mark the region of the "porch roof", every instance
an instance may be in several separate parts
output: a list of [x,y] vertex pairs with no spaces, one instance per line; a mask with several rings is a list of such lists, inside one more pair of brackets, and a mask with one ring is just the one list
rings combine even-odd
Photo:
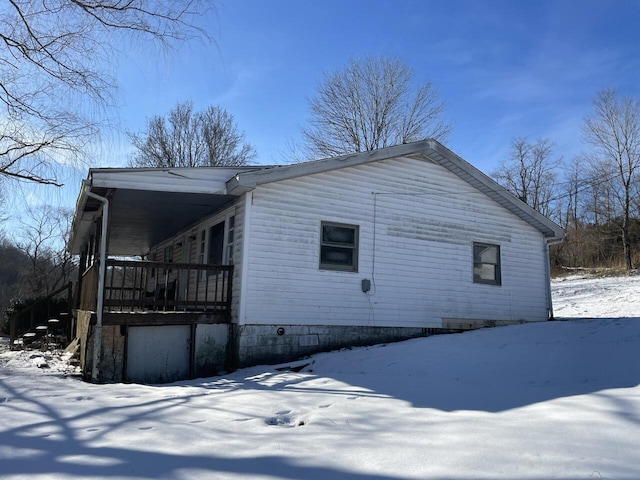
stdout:
[[96,221],[100,216],[101,202],[87,195],[86,187],[97,195],[109,198],[109,212],[108,255],[144,255],[154,245],[194,223],[199,219],[213,213],[234,199],[236,195],[226,193],[226,181],[237,174],[267,167],[249,167],[150,168],[140,169],[91,169],[78,198],[68,249],[75,254],[80,254],[90,236],[95,233]]

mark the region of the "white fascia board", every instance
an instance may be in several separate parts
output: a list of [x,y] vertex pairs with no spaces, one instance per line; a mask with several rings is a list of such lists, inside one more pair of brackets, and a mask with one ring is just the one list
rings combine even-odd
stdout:
[[432,141],[432,152],[428,157],[433,161],[443,166],[484,193],[498,203],[530,224],[543,233],[546,239],[561,240],[565,235],[564,230],[558,225],[516,197],[510,192],[472,165],[439,143]]
[[259,185],[313,174],[326,172],[342,168],[350,167],[362,164],[421,153],[425,153],[430,146],[430,141],[424,141],[388,147],[376,150],[290,165],[278,166],[252,172],[238,173],[227,182],[227,192],[232,195],[237,195],[249,191]]
[[213,194],[226,194],[226,182],[239,172],[247,172],[267,167],[194,167],[192,168],[149,168],[141,169],[137,168],[123,169],[91,169],[89,175],[91,186],[105,188],[139,190],[165,192]]
[[433,162],[442,166],[477,188],[498,203],[540,231],[548,239],[564,239],[564,230],[559,226],[526,204],[472,165],[435,140],[424,140],[422,141],[337,157],[291,165],[281,166],[250,172],[238,173],[227,181],[227,194],[238,195],[250,191],[259,185],[363,164],[400,157],[411,157]]

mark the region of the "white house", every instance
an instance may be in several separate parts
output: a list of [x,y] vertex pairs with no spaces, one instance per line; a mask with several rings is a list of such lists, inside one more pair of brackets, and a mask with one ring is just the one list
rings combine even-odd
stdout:
[[79,194],[69,249],[81,255],[83,271],[76,314],[84,373],[97,381],[165,382],[183,378],[211,375],[226,369],[288,360],[322,350],[392,341],[440,332],[548,319],[552,317],[548,246],[563,239],[563,230],[436,141],[428,140],[368,152],[286,166],[143,169],[92,169]]

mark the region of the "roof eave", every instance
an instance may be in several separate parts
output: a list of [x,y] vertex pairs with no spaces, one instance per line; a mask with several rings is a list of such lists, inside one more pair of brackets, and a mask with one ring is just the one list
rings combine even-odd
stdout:
[[238,195],[251,191],[259,185],[353,166],[400,157],[416,157],[439,164],[477,188],[498,203],[539,230],[548,239],[564,239],[564,230],[559,226],[523,202],[475,167],[435,140],[425,140],[417,142],[394,146],[372,151],[363,152],[331,158],[296,164],[274,167],[262,170],[235,174],[226,184],[227,194]]
[[399,157],[412,155],[425,151],[429,146],[429,139],[417,142],[400,145],[335,157],[288,165],[277,166],[261,170],[237,174],[227,182],[227,190],[229,194],[237,195],[251,190],[259,185],[313,174],[322,173],[338,169]]
[[449,170],[480,190],[495,201],[539,230],[548,241],[564,239],[565,235],[564,229],[518,198],[506,189],[475,167],[438,142],[431,140],[431,153],[427,155],[429,159]]

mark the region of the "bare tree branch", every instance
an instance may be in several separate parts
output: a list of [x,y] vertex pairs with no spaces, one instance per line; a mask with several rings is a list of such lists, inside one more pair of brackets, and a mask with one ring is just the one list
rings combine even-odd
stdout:
[[562,160],[553,157],[553,144],[549,139],[541,138],[534,143],[529,143],[526,138],[515,138],[512,142],[510,160],[502,162],[498,169],[492,175],[494,179],[520,199],[544,215],[549,216],[555,211],[552,202],[555,198],[557,192],[556,184],[557,170]]
[[71,225],[72,211],[53,207],[31,208],[24,217],[19,220],[21,226],[15,246],[29,258],[29,269],[23,275],[23,284],[28,291],[23,294],[30,296],[45,296],[58,288],[70,280],[71,273],[75,267],[72,255],[66,249],[65,240]]
[[256,156],[254,147],[245,141],[244,133],[238,131],[233,116],[221,107],[211,106],[201,112],[194,112],[191,102],[178,103],[170,112],[168,117],[155,116],[148,120],[146,132],[141,134],[129,133],[130,139],[137,150],[129,165],[137,167],[159,167],[230,166],[245,165]]
[[109,105],[116,83],[105,67],[117,43],[122,40],[149,39],[164,46],[194,38],[208,38],[207,33],[197,26],[197,17],[212,8],[212,0],[67,0],[9,0],[0,9],[0,177],[58,185],[59,181],[43,173],[43,169],[51,172],[60,155],[80,159],[85,144],[93,139],[100,129],[100,121],[94,121],[90,112],[104,109]]
[[302,131],[310,157],[333,156],[376,149],[428,138],[444,140],[453,128],[441,118],[446,104],[440,99],[437,91],[429,81],[416,89],[412,88],[413,72],[399,60],[385,57],[352,60],[344,69],[326,77],[319,87],[317,95],[309,100],[311,116],[310,125]]
[[628,270],[633,269],[630,233],[632,211],[638,191],[638,174],[640,170],[640,100],[630,97],[620,97],[614,89],[604,89],[597,94],[593,102],[593,114],[584,118],[583,131],[584,138],[594,149],[589,159],[593,177],[608,179],[607,184],[601,184],[599,190],[594,190],[594,194],[598,194],[599,203],[606,199],[608,221],[618,222],[624,248],[625,264]]

